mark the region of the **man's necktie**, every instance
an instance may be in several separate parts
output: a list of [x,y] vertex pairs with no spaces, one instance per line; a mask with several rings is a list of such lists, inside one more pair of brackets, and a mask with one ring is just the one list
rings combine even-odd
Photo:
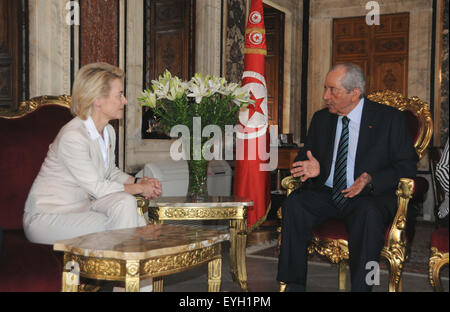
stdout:
[[337,155],[335,165],[333,181],[332,198],[338,208],[341,210],[344,208],[347,203],[348,199],[344,197],[344,193],[343,195],[341,191],[347,188],[347,160],[349,137],[349,131],[348,126],[349,120],[345,115],[342,119],[342,130],[337,152]]

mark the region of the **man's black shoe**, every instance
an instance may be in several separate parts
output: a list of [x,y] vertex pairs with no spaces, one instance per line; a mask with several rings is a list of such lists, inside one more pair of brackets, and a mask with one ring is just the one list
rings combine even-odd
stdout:
[[285,292],[304,292],[306,291],[306,287],[303,285],[295,283],[288,283],[286,287]]

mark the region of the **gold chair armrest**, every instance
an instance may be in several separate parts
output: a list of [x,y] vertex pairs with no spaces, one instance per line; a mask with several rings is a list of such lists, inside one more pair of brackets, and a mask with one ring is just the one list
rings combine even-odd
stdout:
[[[281,186],[285,189],[287,190],[287,195],[288,197],[291,193],[291,192],[299,188],[302,184],[301,180],[292,176],[289,176],[284,178],[281,182]],[[278,236],[278,243],[277,248],[279,249],[281,245],[281,225],[277,228]],[[282,220],[282,206],[280,206],[277,211],[277,216],[280,221]],[[282,285],[280,291],[284,291],[284,289],[286,285],[284,283],[284,288]]]
[[407,178],[401,178],[398,185],[397,192],[396,190],[398,208],[392,225],[389,234],[387,247],[393,248],[397,246],[400,247],[400,246],[404,247],[406,241],[405,237],[406,219],[408,204],[413,195],[414,191],[414,180]]
[[149,204],[149,200],[145,199],[143,196],[139,195],[135,195],[137,203],[137,210],[138,214],[144,218],[147,224],[151,224],[153,223],[149,221],[148,216]]
[[301,188],[300,187],[302,183],[300,179],[292,176],[287,176],[289,177],[286,177],[282,180],[281,185],[283,188],[287,190],[287,195],[290,195],[291,192],[299,188]]

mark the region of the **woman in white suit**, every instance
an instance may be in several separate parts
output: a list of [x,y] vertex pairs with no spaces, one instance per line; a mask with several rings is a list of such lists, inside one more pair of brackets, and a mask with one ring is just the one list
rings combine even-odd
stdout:
[[135,227],[145,225],[145,221],[137,212],[137,202],[133,195],[140,194],[150,199],[161,195],[161,186],[158,180],[146,178],[137,180],[116,167],[114,154],[116,139],[114,130],[108,121],[123,118],[124,108],[127,103],[123,90],[124,71],[116,67],[105,63],[93,63],[81,68],[74,82],[72,95],[71,110],[76,117],[64,126],[50,146],[45,160],[32,186],[26,202],[23,221],[25,234],[32,243],[52,244],[56,241],[105,230]]

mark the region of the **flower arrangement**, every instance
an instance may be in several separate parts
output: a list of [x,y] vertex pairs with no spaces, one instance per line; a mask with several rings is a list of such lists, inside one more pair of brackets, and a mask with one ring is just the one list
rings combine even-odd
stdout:
[[[233,125],[237,123],[239,110],[244,109],[254,101],[250,99],[248,92],[235,83],[230,83],[224,78],[196,73],[189,81],[182,81],[167,70],[156,80],[152,80],[152,86],[143,91],[141,97],[137,99],[141,105],[150,107],[165,133],[169,133],[171,128],[178,125],[186,125],[190,131],[192,145],[194,117],[200,117],[202,125],[218,125],[223,132],[226,125]],[[191,152],[189,163],[190,175],[190,193],[199,193],[206,183],[207,163],[202,154],[200,160],[194,160],[192,156],[193,148],[189,148]],[[202,137],[201,142],[202,146],[210,138]]]
[[165,132],[169,132],[172,127],[178,125],[185,125],[192,130],[193,117],[201,117],[201,121],[203,125],[218,125],[223,131],[223,127],[228,124],[233,125],[237,123],[238,111],[246,108],[248,104],[253,102],[249,97],[248,92],[235,83],[229,83],[223,78],[208,75],[203,78],[202,74],[197,73],[192,77],[190,81],[181,81],[177,76],[173,77],[167,69],[161,77],[160,75],[158,80],[152,80],[152,89],[146,88],[138,100],[142,106],[147,106],[151,108],[158,119]]

